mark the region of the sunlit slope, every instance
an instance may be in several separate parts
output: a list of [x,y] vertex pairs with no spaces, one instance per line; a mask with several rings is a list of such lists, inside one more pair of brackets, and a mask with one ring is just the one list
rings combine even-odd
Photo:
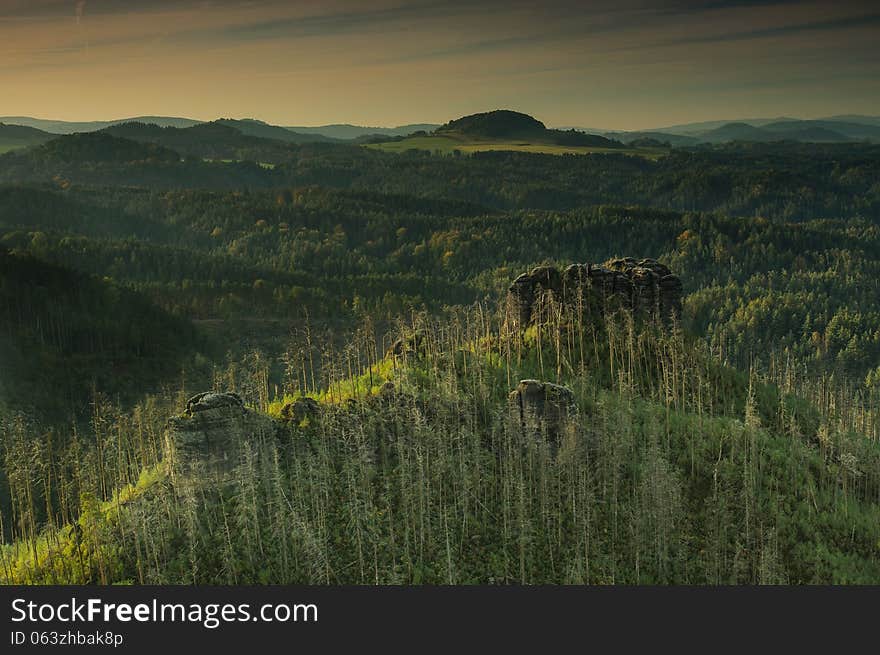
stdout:
[[[207,445],[202,457],[177,469],[174,431],[159,439],[164,455],[120,494],[101,502],[86,495],[75,527],[52,527],[5,548],[0,574],[9,582],[316,583],[710,583],[876,583],[880,577],[880,448],[850,427],[853,417],[824,412],[813,403],[721,366],[674,329],[635,325],[621,316],[600,327],[586,322],[546,323],[517,337],[476,311],[449,322],[417,325],[389,355],[370,350],[371,339],[354,339],[332,368],[342,373],[333,386],[309,387],[307,369],[300,390],[321,400],[302,404],[305,411],[276,409],[275,429],[244,434],[220,456]],[[564,414],[521,416],[508,396],[521,379],[552,380],[570,391],[573,404]],[[197,420],[217,431],[227,419],[242,427],[234,409],[206,418],[184,413],[173,422],[176,431]],[[165,415],[182,414],[184,406],[170,404]],[[237,410],[257,418],[260,407]],[[346,365],[359,352],[363,366]]]

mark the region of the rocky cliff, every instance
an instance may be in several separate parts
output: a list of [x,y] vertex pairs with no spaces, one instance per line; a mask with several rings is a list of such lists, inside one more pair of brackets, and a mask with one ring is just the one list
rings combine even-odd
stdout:
[[609,261],[605,265],[589,264],[573,264],[562,270],[549,266],[539,266],[517,277],[508,289],[508,297],[513,319],[521,329],[534,322],[542,307],[551,302],[560,307],[572,309],[578,308],[595,315],[603,315],[619,309],[631,311],[639,316],[666,321],[676,320],[681,314],[682,286],[680,279],[665,265],[653,259],[622,258]]
[[184,470],[190,467],[196,462],[222,469],[234,466],[238,461],[243,445],[277,435],[278,424],[267,416],[246,408],[237,394],[206,392],[189,399],[184,414],[169,419],[165,432],[165,450],[166,460],[170,461],[175,469]]

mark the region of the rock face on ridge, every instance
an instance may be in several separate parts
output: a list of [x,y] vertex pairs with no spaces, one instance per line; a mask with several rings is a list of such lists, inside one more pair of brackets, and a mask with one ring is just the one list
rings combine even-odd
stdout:
[[231,468],[236,462],[244,444],[275,436],[278,426],[271,418],[247,409],[238,394],[206,392],[193,397],[187,402],[186,410],[182,415],[169,419],[165,432],[165,455],[174,467],[188,468],[196,461],[222,468]]
[[586,310],[602,315],[619,308],[631,311],[640,316],[667,321],[679,318],[681,313],[682,285],[680,279],[665,265],[653,259],[624,258],[612,260],[603,266],[594,264],[572,264],[562,271],[550,266],[540,266],[518,276],[507,290],[513,319],[522,330],[533,322],[543,301],[549,299],[564,307],[582,307]]
[[291,402],[284,405],[281,410],[281,416],[283,420],[290,421],[299,422],[305,419],[309,419],[313,418],[319,414],[321,410],[320,403],[312,398],[303,396]]
[[521,381],[509,395],[509,404],[512,417],[519,423],[523,430],[546,435],[551,442],[556,442],[564,424],[577,410],[573,392],[566,387],[557,384],[530,379]]

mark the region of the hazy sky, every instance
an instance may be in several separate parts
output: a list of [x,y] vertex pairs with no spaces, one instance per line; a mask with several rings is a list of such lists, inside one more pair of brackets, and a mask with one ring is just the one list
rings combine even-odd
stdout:
[[509,107],[531,113],[549,125],[631,129],[702,120],[785,115],[807,117],[844,113],[880,114],[880,2],[874,0],[823,2],[741,0],[613,1],[427,0],[300,1],[296,0],[0,0],[0,114],[71,120],[109,119],[137,115],[170,115],[209,119],[221,116],[258,118],[286,126],[344,122],[379,125],[445,121],[465,113]]

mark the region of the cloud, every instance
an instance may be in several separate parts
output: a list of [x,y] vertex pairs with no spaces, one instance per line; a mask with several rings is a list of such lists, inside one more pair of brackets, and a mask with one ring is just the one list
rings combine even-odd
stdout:
[[865,28],[880,25],[880,12],[871,14],[852,16],[834,19],[799,23],[703,36],[699,35],[656,42],[647,46],[651,47],[672,45],[674,46],[742,41],[807,33],[816,33]]
[[[0,0],[0,83],[17,89],[14,100],[21,113],[63,95],[84,114],[100,109],[114,114],[171,111],[178,114],[236,112],[279,120],[283,114],[304,122],[309,111],[317,122],[347,119],[405,122],[448,117],[460,109],[482,109],[486,105],[535,107],[548,120],[613,124],[628,110],[631,119],[665,104],[670,120],[680,112],[715,107],[723,90],[736,89],[744,99],[772,96],[774,88],[785,89],[778,112],[798,113],[797,90],[809,89],[810,107],[834,100],[841,111],[865,107],[878,98],[877,84],[853,94],[854,80],[880,76],[880,54],[871,38],[880,23],[880,6],[866,0],[667,0],[320,0],[86,0]],[[820,97],[812,88],[817,81],[839,86]]]

